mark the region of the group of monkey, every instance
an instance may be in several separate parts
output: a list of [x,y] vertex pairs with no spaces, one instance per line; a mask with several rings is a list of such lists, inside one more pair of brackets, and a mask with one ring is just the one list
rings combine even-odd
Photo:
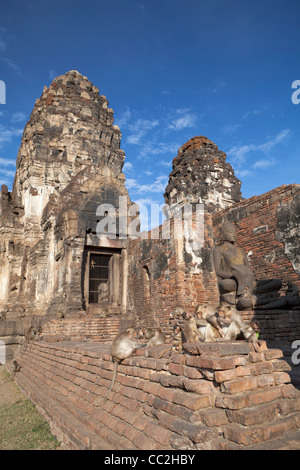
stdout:
[[[204,342],[209,342],[221,340],[234,340],[241,337],[252,343],[255,351],[259,351],[259,344],[257,331],[258,327],[257,321],[250,324],[246,324],[234,306],[220,304],[216,309],[206,305],[197,305],[194,310],[194,314],[185,311],[184,307],[180,306],[176,307],[169,317],[169,325],[172,329],[172,333],[169,338],[162,332],[161,328],[147,328],[137,331],[133,328],[128,328],[117,335],[112,342],[110,350],[110,354],[115,365],[113,375],[111,386],[105,398],[105,402],[113,388],[115,381],[119,364],[125,359],[135,354],[137,349],[143,347],[151,347],[166,344],[166,347],[159,356],[160,359],[167,351],[175,351],[180,352],[183,348],[183,343],[203,341]],[[36,327],[30,326],[25,336],[24,351],[29,342],[36,339],[36,336],[41,334],[41,327]],[[20,370],[20,366],[18,362],[14,360],[13,367],[13,376]],[[144,343],[136,341],[144,338]]]
[[[260,351],[257,331],[258,327],[258,322],[253,322],[250,324],[245,323],[241,316],[235,308],[229,305],[220,305],[215,309],[206,305],[197,305],[194,310],[194,314],[185,311],[184,307],[178,305],[171,314],[169,319],[172,326],[172,334],[169,339],[162,331],[161,328],[150,328],[142,329],[138,332],[133,328],[129,328],[118,334],[112,343],[110,351],[111,357],[115,364],[111,386],[106,396],[105,402],[113,388],[117,374],[118,364],[135,353],[138,348],[156,346],[167,343],[165,348],[159,357],[161,357],[168,351],[182,351],[183,343],[203,341],[208,342],[222,340],[234,340],[241,337],[252,343],[256,352]],[[135,338],[144,338],[148,342],[144,344],[138,343]]]

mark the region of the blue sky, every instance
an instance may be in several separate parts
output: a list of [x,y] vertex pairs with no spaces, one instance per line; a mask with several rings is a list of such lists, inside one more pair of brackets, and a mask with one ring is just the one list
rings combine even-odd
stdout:
[[14,165],[24,127],[36,100],[41,95],[44,85],[49,86],[54,77],[74,68],[90,79],[108,99],[115,113],[115,120],[122,132],[122,148],[126,153],[125,173],[130,196],[133,201],[163,203],[163,194],[171,168],[171,163],[181,145],[193,136],[205,135],[227,153],[227,161],[232,164],[238,177],[242,180],[242,192],[245,197],[261,194],[283,184],[300,183],[299,159],[300,155],[300,106],[292,103],[292,82],[300,79],[300,0],[253,0],[249,2],[238,0],[113,0],[91,0],[87,2],[75,0],[11,0],[1,4],[0,25],[0,79],[6,83],[6,104],[0,104],[0,184],[6,184],[11,189],[15,169]]

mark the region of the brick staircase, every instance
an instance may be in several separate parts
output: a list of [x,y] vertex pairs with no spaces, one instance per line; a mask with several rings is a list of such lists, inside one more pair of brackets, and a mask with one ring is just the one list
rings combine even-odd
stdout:
[[165,353],[163,358],[158,358],[167,346],[139,349],[134,357],[128,358],[120,365],[115,386],[106,403],[104,399],[111,382],[113,366],[109,356],[109,345],[92,342],[63,341],[54,343],[42,341],[30,343],[18,359],[22,370],[16,374],[15,380],[22,390],[37,406],[66,448],[75,449],[161,450],[176,449],[186,450],[215,449],[221,450],[238,449],[300,449],[300,392],[290,383],[289,366],[282,358],[282,352],[277,349],[269,349],[263,344],[260,353],[254,352],[249,344],[243,341],[207,343],[186,343],[184,353]]

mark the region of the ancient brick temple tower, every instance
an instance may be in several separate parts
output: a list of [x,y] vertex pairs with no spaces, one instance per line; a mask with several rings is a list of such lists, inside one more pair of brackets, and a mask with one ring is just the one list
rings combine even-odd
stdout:
[[[125,200],[126,208],[134,208],[128,195],[122,170],[125,154],[120,148],[121,132],[113,123],[113,110],[108,107],[108,101],[88,79],[76,71],[70,71],[54,80],[37,101],[24,131],[17,159],[17,169],[11,194],[4,185],[1,190],[0,219],[0,313],[0,336],[12,354],[24,340],[24,334],[30,324],[46,323],[44,330],[55,336],[58,331],[63,336],[106,340],[127,324],[169,327],[169,314],[176,305],[182,305],[190,312],[200,303],[216,305],[220,299],[212,252],[218,239],[220,225],[225,216],[236,225],[237,242],[247,254],[252,268],[257,278],[275,278],[299,284],[299,244],[296,235],[299,231],[300,185],[283,186],[263,195],[246,200],[241,195],[241,183],[222,151],[205,136],[196,136],[181,146],[173,162],[173,168],[164,194],[170,226],[170,237],[154,236],[150,233],[143,239],[134,239],[120,233],[120,196]],[[174,236],[174,212],[186,204],[195,204],[203,203],[203,243],[196,248],[191,242],[189,233],[177,240]],[[98,236],[97,227],[107,216],[106,210],[98,211],[99,206],[105,209],[106,205],[114,208],[116,217],[116,237]],[[264,314],[264,337],[283,334],[282,317],[272,321],[272,335],[267,327],[267,321]],[[132,210],[128,222],[137,215]],[[288,335],[297,335],[298,327]]]
[[[243,311],[244,320],[259,320],[261,342],[259,352],[247,341],[232,341],[184,343],[182,351],[172,351],[164,345],[137,349],[135,356],[120,363],[114,390],[108,394],[114,368],[109,353],[109,346],[114,336],[127,325],[161,327],[167,335],[171,332],[170,315],[177,305],[192,313],[197,304],[218,305],[220,296],[212,254],[220,233],[220,227],[225,217],[236,226],[237,244],[247,255],[251,268],[257,279],[274,278],[300,285],[299,231],[300,225],[300,184],[281,186],[268,193],[248,199],[242,199],[239,182],[225,156],[212,141],[202,136],[194,137],[181,147],[174,160],[165,194],[167,220],[144,238],[130,237],[123,224],[124,200],[129,222],[138,222],[137,209],[129,199],[122,168],[125,156],[120,147],[121,131],[113,123],[113,111],[108,108],[108,101],[88,79],[74,70],[55,79],[37,101],[23,134],[12,193],[2,186],[0,204],[0,348],[5,343],[8,363],[14,356],[21,367],[14,379],[49,422],[53,431],[68,448],[81,449],[197,450],[204,449],[300,449],[300,392],[290,383],[289,366],[282,358],[281,349],[268,349],[267,340],[299,340],[300,330],[299,302],[287,303],[284,309]],[[180,238],[175,236],[178,221],[174,216],[187,204],[191,206],[190,225]],[[42,327],[41,340],[25,342],[25,333],[30,325]],[[195,230],[199,202],[203,214],[201,230]],[[107,220],[107,233],[96,229]],[[201,244],[194,243],[193,236],[201,233]]]
[[[99,204],[112,204],[118,212],[119,196],[126,196],[128,206],[130,202],[125,185],[125,178],[122,170],[125,154],[120,148],[121,131],[113,122],[113,110],[108,107],[108,101],[91,82],[76,71],[71,71],[54,80],[37,101],[24,131],[17,159],[17,169],[11,194],[3,185],[1,197],[1,255],[0,267],[1,283],[0,302],[4,319],[15,322],[14,331],[9,331],[10,335],[21,336],[28,325],[28,318],[55,314],[64,315],[94,308],[101,293],[104,306],[108,304],[112,312],[126,309],[126,275],[121,275],[125,265],[124,244],[120,239],[100,241],[96,234],[96,226],[105,214],[96,215]],[[93,273],[88,273],[91,262],[95,267]],[[101,283],[103,292],[98,291]]]
[[229,207],[234,203],[242,200],[242,195],[240,189],[241,185],[241,181],[235,177],[233,168],[230,164],[226,162],[226,154],[218,149],[217,145],[202,135],[191,139],[187,142],[179,149],[178,154],[173,161],[173,169],[169,176],[169,181],[164,194],[166,204],[170,205],[170,210],[175,206],[193,202],[203,202],[208,212],[212,212]]

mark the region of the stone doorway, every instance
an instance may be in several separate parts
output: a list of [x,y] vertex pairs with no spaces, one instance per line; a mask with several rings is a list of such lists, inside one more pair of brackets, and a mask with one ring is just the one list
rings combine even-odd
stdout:
[[100,313],[104,308],[108,308],[113,312],[115,309],[120,307],[120,256],[121,250],[89,248],[86,248],[85,253],[86,264],[84,282],[84,294],[87,311],[87,313]]

